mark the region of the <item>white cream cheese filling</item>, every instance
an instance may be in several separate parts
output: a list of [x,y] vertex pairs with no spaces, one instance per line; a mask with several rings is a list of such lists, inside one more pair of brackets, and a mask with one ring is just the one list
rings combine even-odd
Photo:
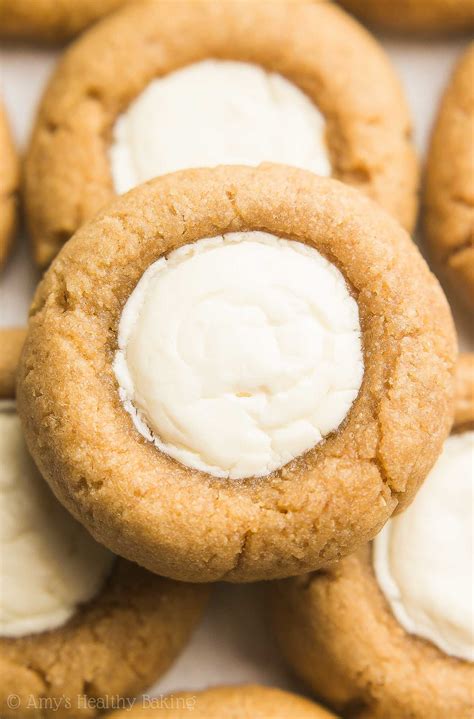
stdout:
[[358,308],[340,271],[312,247],[259,232],[231,233],[184,246],[149,266],[127,301],[121,317],[114,368],[121,397],[139,432],[163,451],[185,465],[219,477],[237,479],[268,474],[315,446],[344,420],[359,391],[364,371]]
[[474,570],[473,535],[474,431],[448,437],[439,459],[408,509],[388,522],[375,540],[373,551],[375,573],[379,584],[397,620],[406,631],[430,641],[446,654],[474,662]]
[[20,422],[12,403],[9,408],[3,403],[0,412],[0,636],[15,637],[52,630],[64,624],[74,613],[79,604],[88,601],[97,593],[111,568],[113,555],[94,541],[82,526],[73,519],[54,497],[32,461],[25,446]]
[[215,60],[206,60],[188,66],[152,81],[116,121],[109,153],[113,181],[116,192],[120,194],[156,176],[191,167],[208,167],[223,164],[257,165],[265,161],[292,165],[326,177],[332,173],[325,137],[325,120],[314,103],[295,85],[279,74],[267,72],[260,66],[242,62]]

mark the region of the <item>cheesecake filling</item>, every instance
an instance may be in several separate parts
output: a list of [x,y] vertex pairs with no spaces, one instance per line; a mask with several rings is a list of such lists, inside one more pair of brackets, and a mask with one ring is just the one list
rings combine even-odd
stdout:
[[265,71],[262,67],[249,63],[209,59],[185,67],[153,80],[115,121],[109,154],[112,177],[116,192],[120,194],[156,176],[192,167],[212,167],[220,164],[256,166],[267,161],[295,166],[327,177],[332,173],[325,137],[325,120],[315,104],[295,85],[281,75]]
[[79,605],[93,598],[99,591],[112,566],[113,555],[94,541],[86,531],[57,501],[36,468],[26,448],[20,422],[13,403],[2,403],[0,413],[0,636],[17,637],[53,630],[63,625],[73,616]]
[[412,503],[403,513],[390,520],[374,541],[373,551],[374,569],[378,583],[399,623],[409,633],[430,641],[446,654],[468,661],[474,661],[474,554],[473,550],[474,450],[474,430],[452,435],[446,440],[443,452]]
[[137,431],[161,450],[186,466],[220,477],[234,479],[268,475],[315,446],[343,422],[360,390],[364,369],[358,306],[339,270],[311,246],[255,231],[225,234],[186,245],[153,263],[143,275],[125,305],[120,322],[114,368],[123,405],[131,415]]

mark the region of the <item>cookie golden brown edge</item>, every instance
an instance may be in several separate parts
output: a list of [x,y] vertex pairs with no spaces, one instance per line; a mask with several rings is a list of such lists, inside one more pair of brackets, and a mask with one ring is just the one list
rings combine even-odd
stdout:
[[[302,171],[275,165],[263,165],[258,168],[232,167],[185,171],[158,178],[124,195],[76,233],[50,267],[36,293],[18,381],[18,405],[30,451],[59,499],[96,538],[117,553],[163,575],[189,581],[249,581],[287,576],[310,570],[349,553],[375,535],[391,515],[409,503],[437,457],[452,422],[452,385],[457,343],[448,306],[439,285],[406,232],[378,206],[347,185]],[[145,270],[160,257],[185,244],[227,232],[257,229],[309,244],[336,263],[357,300],[363,333],[365,373],[360,393],[341,427],[322,443],[269,476],[239,481],[223,480],[189,468],[165,455],[138,433],[120,401],[112,363],[117,346],[117,329],[123,306]]]
[[0,37],[12,39],[32,40],[38,42],[58,42],[66,40],[84,29],[99,19],[130,0],[0,0]]
[[336,719],[334,715],[313,702],[295,694],[275,688],[256,685],[245,685],[243,686],[220,686],[197,692],[177,692],[155,700],[155,708],[137,705],[129,711],[121,711],[108,715],[110,719],[152,719],[153,717],[167,719],[185,719],[191,714],[198,719],[232,719],[237,716],[241,719],[299,719]]
[[17,193],[19,185],[19,163],[4,106],[0,100],[0,270],[5,263],[11,248],[17,223]]
[[[349,719],[397,719],[410,716],[414,719],[444,719],[449,716],[458,719],[469,719],[472,715],[474,668],[470,663],[447,655],[429,642],[407,633],[395,618],[377,582],[372,565],[372,553],[369,545],[323,571],[268,585],[267,594],[268,604],[275,633],[283,654],[295,672],[317,696],[323,698]],[[474,428],[474,354],[460,354],[456,373],[455,432]]]
[[422,34],[436,34],[467,33],[474,30],[474,0],[338,0],[344,8],[353,13],[361,20],[377,27],[397,32]]
[[425,175],[424,204],[424,228],[426,240],[437,264],[469,308],[474,309],[474,94],[474,43],[471,44],[459,61],[443,97],[431,139]]
[[[0,674],[2,678],[0,693],[0,714],[5,719],[41,715],[42,719],[72,717],[76,719],[94,717],[98,712],[96,700],[107,696],[132,697],[150,687],[169,667],[185,645],[205,606],[209,592],[207,586],[178,583],[152,574],[131,563],[117,557],[108,578],[97,596],[79,608],[67,623],[53,630],[19,637],[0,637]],[[0,330],[1,363],[0,368],[0,385],[2,389],[2,399],[15,397],[12,383],[25,331],[19,328],[14,330]],[[95,700],[89,704],[89,697]]]
[[188,2],[170,3],[145,1],[128,5],[83,35],[63,56],[43,98],[26,161],[25,193],[26,213],[36,263],[46,267],[67,239],[88,219],[115,197],[108,152],[115,120],[154,78],[209,57],[254,63],[286,77],[313,100],[326,118],[328,147],[335,177],[362,190],[395,216],[407,229],[412,229],[416,217],[418,173],[417,162],[410,139],[410,117],[401,84],[377,40],[338,7],[327,2]]

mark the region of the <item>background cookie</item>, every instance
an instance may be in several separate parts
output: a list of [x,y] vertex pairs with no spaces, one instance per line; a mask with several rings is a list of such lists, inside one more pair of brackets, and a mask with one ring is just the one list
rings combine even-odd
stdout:
[[[173,582],[149,573],[135,565],[118,559],[107,584],[98,596],[79,610],[66,625],[50,632],[12,639],[0,637],[0,669],[2,677],[1,712],[4,718],[38,716],[47,719],[67,717],[93,717],[98,713],[95,702],[87,703],[89,697],[96,700],[109,696],[132,697],[148,689],[168,668],[184,646],[202,611],[208,592],[206,587]],[[8,698],[11,694],[19,697],[18,706],[9,707]],[[41,698],[45,700],[42,709],[38,711]],[[54,698],[60,706],[56,709],[53,703]]]
[[16,373],[19,361],[21,351],[26,335],[26,328],[8,328],[0,330],[0,399],[10,398],[14,397],[15,391],[15,387]]
[[198,719],[234,719],[237,715],[239,719],[300,719],[336,719],[333,715],[314,703],[297,695],[274,688],[252,685],[247,686],[217,687],[200,692],[174,693],[166,697],[157,700],[157,709],[137,706],[130,711],[122,711],[109,715],[113,719],[145,719],[154,717],[166,719],[185,719],[190,713]]
[[39,41],[59,41],[64,40],[72,36],[129,0],[0,0],[0,36],[8,38],[18,38]]
[[426,169],[424,202],[425,206],[425,234],[434,258],[445,272],[454,287],[470,307],[474,307],[474,97],[474,42],[458,63],[451,81],[444,95],[432,136]]
[[[467,719],[472,715],[474,667],[471,662],[448,655],[433,643],[406,631],[393,613],[374,573],[372,550],[369,546],[323,571],[270,585],[268,595],[275,632],[284,655],[297,673],[317,695],[323,697],[345,716],[360,719],[397,719],[410,716],[414,719],[443,719],[448,716]],[[456,433],[474,429],[474,355],[461,356],[457,380],[457,419],[454,429]],[[445,476],[455,493],[457,475]],[[444,641],[450,640],[450,632],[445,630]],[[419,617],[423,618],[423,605],[419,605]]]
[[395,0],[339,0],[340,4],[364,21],[378,26],[385,29],[406,32],[431,33],[468,32],[474,28],[474,0]]
[[[43,99],[26,164],[26,210],[37,263],[45,267],[69,237],[114,196],[110,153],[116,122],[152,80],[215,57],[215,62],[231,61],[263,67],[267,71],[280,74],[292,83],[293,93],[302,90],[305,103],[320,110],[325,120],[328,150],[334,176],[357,187],[376,200],[410,229],[416,214],[417,166],[410,140],[410,121],[401,86],[382,50],[372,37],[337,7],[328,3],[203,2],[168,3],[144,2],[127,6],[79,39],[64,55]],[[179,117],[194,117],[195,107],[179,111]],[[247,158],[239,156],[228,164],[245,163]],[[209,164],[226,164],[220,157]],[[246,103],[247,111],[254,106],[252,99]],[[240,117],[233,112],[231,126]],[[278,157],[266,157],[262,159],[278,161]],[[169,145],[182,147],[176,140]],[[281,137],[276,149],[284,144]],[[198,138],[191,145],[200,146]]]
[[0,100],[0,268],[4,265],[12,242],[16,224],[17,202],[16,192],[19,184],[19,169],[17,157],[4,108]]
[[[404,507],[411,499],[436,458],[452,420],[451,392],[455,339],[445,298],[408,235],[383,210],[347,185],[295,169],[264,164],[258,168],[230,167],[186,171],[158,178],[126,194],[75,235],[50,268],[36,294],[19,381],[19,406],[30,449],[58,497],[106,546],[162,574],[193,581],[248,581],[298,573],[348,553],[375,534],[393,512]],[[208,236],[257,230],[302,242],[320,252],[339,268],[357,300],[363,334],[365,369],[361,390],[340,428],[319,444],[271,474],[237,480],[213,476],[174,460],[140,435],[121,401],[112,363],[118,348],[117,326],[125,303],[149,265],[172,251]],[[89,432],[93,416],[95,432]]]

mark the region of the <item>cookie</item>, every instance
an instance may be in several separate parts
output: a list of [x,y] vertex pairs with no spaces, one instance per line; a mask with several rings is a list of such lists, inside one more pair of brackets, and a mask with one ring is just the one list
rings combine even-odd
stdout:
[[339,0],[340,4],[363,21],[387,30],[408,33],[430,34],[465,33],[474,30],[474,0],[398,0],[394,2],[390,0]]
[[[425,206],[424,221],[425,236],[434,258],[453,286],[470,308],[474,307],[474,85],[474,43],[472,43],[458,64],[443,98],[431,140],[425,176],[424,202]],[[445,161],[448,153],[450,161]]]
[[4,38],[26,39],[36,41],[59,42],[68,39],[129,0],[71,0],[13,0],[0,0],[0,36]]
[[[14,402],[2,402],[0,409],[0,468],[1,478],[0,511],[3,518],[0,541],[2,546],[0,620],[0,671],[2,678],[0,709],[2,717],[94,717],[98,712],[95,702],[112,694],[122,698],[133,696],[149,687],[170,665],[185,644],[206,602],[207,588],[178,583],[150,574],[137,566],[117,558],[95,542],[55,499],[28,456]],[[9,335],[1,333],[3,347],[9,340]],[[14,360],[16,351],[6,354]]]
[[216,687],[200,692],[181,692],[154,699],[148,699],[140,706],[136,705],[130,710],[121,711],[108,715],[114,719],[141,719],[147,717],[159,717],[165,719],[185,719],[190,713],[198,719],[232,719],[237,716],[241,719],[309,719],[335,719],[333,715],[315,703],[291,693],[279,689],[255,685],[227,686]]
[[26,336],[26,328],[21,328],[5,328],[0,330],[0,399],[5,399],[14,397],[15,393],[15,388],[16,372],[18,365],[22,347]]
[[17,155],[15,150],[5,111],[0,101],[0,268],[4,265],[10,250],[16,228],[17,212],[17,191],[19,183],[19,168]]
[[400,83],[378,43],[342,11],[330,3],[203,2],[143,2],[130,4],[79,39],[65,54],[43,98],[26,163],[26,210],[36,261],[44,268],[70,236],[119,192],[165,172],[191,167],[279,162],[331,175],[364,191],[411,229],[416,215],[417,164],[410,138],[410,117]]
[[74,236],[53,263],[36,293],[18,381],[18,402],[30,450],[56,495],[96,538],[117,553],[165,576],[192,581],[249,581],[295,575],[347,554],[375,535],[392,513],[406,507],[434,462],[452,422],[452,375],[456,343],[447,301],[410,238],[390,216],[349,186],[300,170],[269,164],[254,168],[236,166],[186,171],[158,178],[122,196]]
[[[457,417],[452,436],[447,440],[443,453],[409,509],[387,525],[372,545],[323,571],[278,583],[269,590],[269,600],[275,631],[284,654],[292,667],[315,693],[326,700],[346,717],[392,719],[409,716],[415,719],[440,719],[449,716],[465,719],[472,716],[473,653],[470,555],[472,544],[466,537],[472,524],[472,456],[474,437],[474,356],[461,356],[457,380]],[[387,571],[387,546],[392,552],[391,571]],[[433,522],[432,531],[427,530],[431,517]]]

